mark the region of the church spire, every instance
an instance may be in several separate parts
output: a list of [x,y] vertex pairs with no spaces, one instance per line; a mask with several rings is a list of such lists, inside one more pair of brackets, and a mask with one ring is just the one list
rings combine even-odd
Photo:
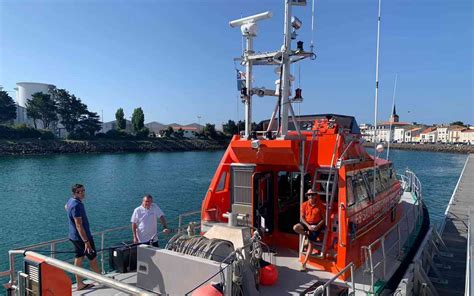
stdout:
[[390,116],[390,120],[392,123],[395,122],[399,122],[399,117],[396,113],[396,108],[394,103],[393,108],[392,115]]

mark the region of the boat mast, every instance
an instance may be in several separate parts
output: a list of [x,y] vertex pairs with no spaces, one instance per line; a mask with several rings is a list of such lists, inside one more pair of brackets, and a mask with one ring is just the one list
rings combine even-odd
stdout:
[[[285,139],[288,133],[288,122],[290,114],[297,133],[300,134],[300,130],[296,118],[290,99],[291,82],[292,78],[291,73],[291,64],[307,58],[315,59],[316,55],[312,51],[313,45],[310,52],[304,50],[302,41],[297,41],[297,47],[294,52],[291,48],[291,41],[297,37],[296,31],[301,28],[302,23],[298,18],[291,16],[292,6],[306,6],[306,0],[284,0],[285,4],[284,27],[284,42],[280,49],[272,52],[255,53],[253,46],[254,39],[257,35],[257,22],[271,17],[273,15],[269,11],[231,21],[229,24],[232,27],[240,26],[242,35],[246,40],[246,45],[244,53],[240,59],[243,66],[244,64],[246,69],[245,86],[241,90],[241,96],[242,100],[245,104],[245,132],[244,139],[250,139],[251,128],[252,124],[252,96],[256,94],[260,97],[267,96],[278,97],[276,106],[273,112],[267,132],[271,135],[271,128],[276,115],[281,113],[277,134],[278,139]],[[277,86],[275,90],[267,89],[263,87],[255,87],[252,82],[253,66],[259,66],[262,65],[270,65],[280,67],[280,78],[276,83]],[[294,99],[302,102],[301,89],[296,89]]]
[[380,38],[380,34],[381,12],[381,0],[378,0],[378,9],[377,30],[377,34],[376,57],[376,78],[375,76],[376,84],[375,89],[374,124],[374,159],[373,182],[373,192],[375,198],[376,180],[376,170],[377,148],[377,121],[378,101],[379,79],[379,60]]
[[282,85],[281,90],[281,104],[282,110],[281,115],[280,130],[281,132],[280,137],[283,138],[287,135],[288,131],[288,116],[289,108],[290,76],[291,68],[290,70],[291,63],[290,59],[291,47],[291,0],[285,0],[285,8],[284,31],[284,42],[282,52],[282,77],[283,81],[281,81]]

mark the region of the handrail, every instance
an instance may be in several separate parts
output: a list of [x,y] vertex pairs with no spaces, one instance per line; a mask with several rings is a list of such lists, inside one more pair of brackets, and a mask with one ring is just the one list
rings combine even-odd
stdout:
[[[101,249],[96,253],[100,254],[101,267],[102,273],[105,273],[104,247],[105,241],[105,234],[131,228],[131,224],[119,227],[115,227],[92,233],[93,236],[98,237],[100,236],[101,242]],[[55,257],[56,244],[63,243],[69,241],[69,238],[66,237],[30,245],[17,248],[15,250],[21,249],[26,250],[36,249],[41,247],[50,246],[51,254],[51,258]],[[14,258],[16,253],[9,253],[9,262],[10,268],[4,271],[0,271],[0,278],[10,276],[10,283],[14,285],[15,279],[15,262]],[[188,216],[200,213],[200,211],[192,211],[194,212],[189,212],[179,215],[178,220],[178,231],[180,231],[182,227],[182,218]]]
[[[407,225],[406,230],[408,236],[411,232],[408,218],[413,212],[413,222],[418,224],[418,220],[422,215],[421,184],[416,175],[407,169],[405,176],[402,176],[402,179],[406,184],[405,190],[409,190],[415,194],[418,210],[420,215],[417,217],[417,209],[412,208],[410,211],[405,214],[401,220],[376,240],[367,246],[362,246],[362,253],[365,257],[365,263],[367,271],[370,272],[371,278],[371,292],[373,292],[374,284],[374,271],[382,265],[383,267],[383,278],[386,274],[386,253],[389,253],[398,244],[398,256],[401,256],[401,239],[400,224],[406,220]],[[380,243],[382,250],[382,259],[374,265],[372,254],[373,254],[372,249]],[[393,245],[388,248],[389,252],[386,251],[385,240],[396,228],[397,230],[397,238]]]
[[42,260],[49,265],[56,267],[64,271],[66,271],[97,282],[111,288],[127,293],[134,295],[151,296],[156,294],[128,284],[123,283],[113,279],[88,270],[57,259],[46,256],[32,251],[20,250],[13,250],[15,251],[10,251],[12,255],[17,254],[22,254],[26,256],[32,256]]
[[182,218],[189,216],[196,215],[196,214],[200,214],[202,212],[200,211],[190,211],[192,212],[187,212],[179,215],[178,218],[178,229],[181,229],[182,228],[181,223],[182,225]]
[[[61,238],[39,243],[26,246],[18,248],[12,251],[9,251],[9,257],[10,269],[0,272],[0,278],[7,276],[10,276],[10,283],[14,284],[15,280],[14,273],[15,275],[14,259],[14,255],[17,254],[15,250],[29,250],[39,248],[39,247],[50,246],[51,252],[51,258],[55,258],[55,248],[56,244],[65,242],[69,241],[69,238]],[[132,227],[129,225],[125,225],[127,226],[116,227],[93,233],[92,235],[101,237],[101,249],[97,251],[98,255],[100,252],[100,257],[102,273],[105,273],[104,269],[105,265],[104,256],[104,250],[105,234],[117,231],[126,229]]]
[[351,275],[351,288],[353,292],[355,292],[354,273],[354,266],[355,266],[353,262],[350,262],[350,263],[330,279],[327,281],[322,285],[318,286],[314,292],[313,291],[313,295],[320,295],[325,292],[326,292],[326,296],[330,296],[330,286],[335,280],[349,269],[350,269]]

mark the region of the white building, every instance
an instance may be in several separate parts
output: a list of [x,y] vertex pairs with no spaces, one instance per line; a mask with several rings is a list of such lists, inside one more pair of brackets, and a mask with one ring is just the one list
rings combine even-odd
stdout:
[[437,141],[443,143],[447,143],[448,135],[448,130],[449,126],[443,125],[439,126],[438,126],[436,130],[437,132]]
[[404,143],[405,141],[405,132],[413,128],[412,124],[408,126],[398,127],[395,127],[394,131],[394,135],[393,140],[395,143]]
[[460,142],[471,145],[474,145],[474,129],[466,129],[462,131],[461,130],[460,137]]
[[421,133],[424,129],[424,127],[417,126],[419,127],[414,127],[410,129],[407,129],[404,134],[404,143],[419,143],[420,141],[420,135]]
[[437,141],[437,134],[436,127],[430,127],[423,130],[420,135],[420,142],[423,143],[436,143]]
[[459,126],[455,125],[449,127],[448,130],[447,142],[450,143],[460,143],[461,141],[460,136],[461,138],[461,131],[465,130],[466,128],[463,126]]
[[385,122],[381,122],[377,124],[377,128],[375,131],[375,127],[369,124],[363,124],[360,126],[362,135],[362,138],[369,142],[393,142],[395,139],[395,129],[410,125],[409,123],[403,122],[399,122],[399,117],[396,113],[395,105],[392,112],[389,121]]

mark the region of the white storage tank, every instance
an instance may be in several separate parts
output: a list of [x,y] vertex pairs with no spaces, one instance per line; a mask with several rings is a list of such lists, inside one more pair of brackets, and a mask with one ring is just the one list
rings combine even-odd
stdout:
[[26,82],[20,82],[16,84],[17,86],[16,91],[17,89],[17,101],[18,105],[22,107],[26,107],[26,104],[29,99],[31,99],[32,94],[39,92],[43,92],[43,93],[47,94],[51,93],[51,89],[55,87],[54,85],[44,83]]

